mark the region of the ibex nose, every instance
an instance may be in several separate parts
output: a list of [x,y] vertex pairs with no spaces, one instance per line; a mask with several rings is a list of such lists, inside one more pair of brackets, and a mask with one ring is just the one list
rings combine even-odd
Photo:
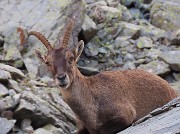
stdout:
[[61,81],[66,80],[64,79],[68,76],[66,74],[62,74],[62,75],[57,76],[57,79]]

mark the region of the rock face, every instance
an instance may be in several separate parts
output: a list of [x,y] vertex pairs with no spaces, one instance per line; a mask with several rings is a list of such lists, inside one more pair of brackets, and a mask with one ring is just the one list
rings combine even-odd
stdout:
[[178,8],[176,8],[180,6],[180,1],[178,0],[157,0],[153,2],[151,8],[150,12],[151,16],[151,20],[152,24],[159,28],[161,28],[168,31],[175,31],[179,29],[180,27],[180,22],[179,24],[180,18],[180,9]]
[[145,117],[148,119],[139,119],[141,120],[136,122],[138,123],[135,123],[135,126],[132,126],[123,131],[117,134],[163,134],[167,133],[176,134],[180,133],[180,98],[177,98],[173,100],[172,101],[161,108],[159,108],[153,111],[148,115]]
[[[21,0],[17,2],[10,2],[0,1],[0,7],[2,10],[1,14],[0,29],[0,33],[5,37],[4,40],[5,41],[4,45],[4,49],[7,53],[5,57],[6,60],[19,60],[23,58],[24,63],[28,71],[31,78],[36,78],[37,74],[38,74],[39,62],[34,55],[34,48],[38,48],[45,52],[46,51],[40,41],[33,37],[31,37],[23,50],[25,53],[21,56],[18,50],[20,47],[18,36],[16,29],[18,27],[22,27],[29,30],[35,30],[41,32],[46,37],[50,40],[51,44],[55,44],[56,48],[59,45],[60,39],[57,37],[62,36],[66,22],[74,15],[76,15],[76,22],[73,34],[73,37],[70,44],[72,45],[77,42],[77,36],[81,28],[84,18],[85,4],[83,0],[68,1],[66,2],[62,0],[50,1],[52,0],[41,0],[25,1]],[[20,67],[24,64],[16,63],[17,67]],[[43,73],[46,74],[46,72]]]

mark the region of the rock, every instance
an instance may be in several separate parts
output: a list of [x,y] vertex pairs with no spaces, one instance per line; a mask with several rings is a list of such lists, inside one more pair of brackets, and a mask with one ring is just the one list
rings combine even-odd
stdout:
[[6,54],[5,59],[5,60],[9,61],[13,61],[22,59],[21,55],[17,47],[15,46],[11,46],[13,47],[9,47]]
[[155,61],[152,61],[147,64],[143,65],[143,64],[138,67],[139,68],[143,69],[147,71],[155,74],[161,76],[166,76],[169,72],[170,74],[170,70],[169,65],[162,61],[157,60],[153,60]]
[[150,117],[148,118],[144,119],[146,120],[139,119],[143,121],[139,123],[138,123],[134,126],[130,126],[130,127],[118,133],[119,134],[156,134],[171,134],[180,133],[180,116],[179,111],[180,113],[180,107],[178,106],[180,103],[180,99],[178,98],[176,98],[170,102],[162,107],[155,110],[155,111],[148,115],[146,115]]
[[24,131],[24,132],[30,134],[35,134],[33,133],[34,131],[34,130],[32,126],[28,126],[30,127],[26,127]]
[[31,126],[31,120],[29,119],[23,119],[21,123],[21,129],[24,130],[29,127]]
[[128,7],[140,7],[143,2],[143,0],[121,0],[121,4],[122,4]]
[[119,28],[120,26],[121,30],[119,32],[119,36],[127,36],[132,37],[140,31],[142,27],[138,25],[133,24],[125,22],[120,22],[118,25]]
[[[91,13],[87,14],[94,19],[96,23],[97,22],[99,24],[103,22],[103,23],[108,25],[109,24],[116,22],[119,22],[121,20],[122,14],[121,8],[117,8],[108,6],[104,4],[103,5],[97,2],[93,5],[95,6],[90,8],[92,11],[88,11]],[[91,9],[93,8],[93,10]]]
[[124,64],[123,69],[135,69],[136,68],[135,64],[131,61],[128,61]]
[[25,78],[25,76],[22,72],[22,71],[11,66],[0,63],[0,69],[6,71],[10,72],[12,77],[16,79],[20,79]]
[[17,93],[12,89],[10,89],[9,92],[9,96],[13,96]]
[[78,68],[83,75],[88,76],[94,75],[99,73],[100,72],[97,68],[87,67],[78,66]]
[[178,8],[176,8],[180,6],[180,1],[178,0],[157,0],[153,2],[150,11],[151,21],[153,25],[159,28],[163,29],[167,31],[175,31],[180,28],[180,9]]
[[178,82],[170,83],[171,87],[175,90],[178,96],[180,96],[180,81],[176,81]]
[[0,98],[5,96],[8,95],[8,90],[5,86],[0,83]]
[[180,72],[180,51],[167,51],[169,52],[164,52],[160,54],[158,58],[164,61],[169,64],[172,70]]
[[[77,43],[78,40],[77,37],[78,34],[81,29],[82,24],[84,20],[85,14],[85,0],[72,0],[68,1],[58,0],[53,1],[49,0],[45,1],[37,0],[32,1],[28,1],[8,2],[10,3],[0,1],[1,14],[2,20],[1,18],[0,32],[4,37],[4,44],[3,46],[5,51],[14,46],[16,46],[20,50],[19,36],[16,31],[17,27],[21,27],[30,31],[35,30],[41,32],[44,36],[48,38],[49,42],[57,47],[61,41],[58,37],[62,37],[64,29],[67,23],[74,14],[76,18],[74,29],[69,44],[71,46]],[[26,69],[27,67],[29,71],[33,72],[29,72],[30,76],[35,77],[37,76],[37,71],[39,67],[39,61],[34,55],[34,49],[37,48],[43,52],[47,51],[42,44],[38,39],[34,37],[29,37],[28,41],[22,50],[22,55]],[[23,11],[21,12],[18,11]]]
[[7,71],[1,70],[0,68],[0,82],[7,82],[9,78],[10,79],[11,78],[11,74]]
[[0,118],[0,126],[1,134],[6,134],[13,128],[16,121],[17,120],[8,120],[5,118]]
[[10,79],[9,78],[9,83],[8,84],[9,88],[15,89],[14,90],[18,93],[20,93],[22,91],[20,87],[18,82],[14,80]]
[[35,130],[34,134],[54,134],[52,133],[51,133],[48,131],[42,128],[37,128],[39,129]]
[[5,119],[11,120],[13,117],[13,112],[9,110],[10,111],[2,111],[1,116],[3,118],[7,118]]
[[140,19],[142,17],[142,13],[141,13],[140,9],[136,8],[131,8],[130,11],[134,19]]
[[136,46],[141,49],[144,48],[151,48],[153,45],[153,43],[151,39],[146,37],[140,37],[136,42]]
[[21,98],[21,94],[16,94],[12,96],[12,98],[15,104],[19,104]]
[[[67,105],[61,98],[58,94],[59,90],[57,91],[52,89],[46,93],[45,89],[37,89],[33,91],[33,93],[30,91],[23,91],[22,94],[20,102],[14,113],[14,117],[19,121],[20,121],[27,118],[31,119],[32,123],[32,127],[35,128],[41,127],[45,125],[50,124],[54,125],[57,127],[62,129],[64,134],[67,134],[72,132],[73,130],[74,132],[75,127],[72,123],[74,122],[74,117],[72,112]],[[54,95],[51,94],[56,94],[57,97],[55,98],[59,98],[58,101],[58,103],[56,102],[52,99]]]
[[19,102],[20,101],[14,101],[14,99],[12,97],[8,96],[0,100],[0,112],[4,111],[5,110],[9,110],[14,108]]
[[82,26],[82,34],[85,40],[88,41],[95,35],[97,31],[97,27],[94,21],[87,15],[86,14],[84,22]]
[[121,4],[122,11],[122,15],[121,20],[124,21],[128,22],[133,20],[133,17],[131,13],[127,8],[128,7],[126,7],[122,5]]
[[98,46],[95,46],[95,45],[91,43],[87,43],[85,47],[84,51],[87,56],[97,56],[98,54]]
[[47,125],[42,128],[37,129],[34,133],[35,134],[43,134],[41,133],[45,134],[47,133],[48,134],[64,134],[62,130],[60,128],[56,128],[55,126],[48,124],[50,125]]

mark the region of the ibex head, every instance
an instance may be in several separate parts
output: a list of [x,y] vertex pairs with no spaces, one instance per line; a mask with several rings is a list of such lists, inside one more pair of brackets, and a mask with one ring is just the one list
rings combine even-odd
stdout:
[[[76,62],[77,62],[79,57],[81,54],[84,47],[84,42],[81,40],[75,47],[70,49],[68,46],[70,38],[71,33],[73,28],[75,18],[73,17],[70,21],[65,30],[64,37],[63,35],[62,42],[59,47],[58,49],[54,49],[48,41],[42,34],[38,32],[32,31],[28,33],[28,36],[33,35],[35,36],[44,44],[48,51],[47,55],[42,54],[39,50],[35,50],[35,53],[36,55],[39,59],[42,62],[46,65],[52,74],[57,85],[62,88],[65,89],[67,89],[71,84],[76,74]],[[17,28],[18,32],[20,32],[21,42],[25,42],[23,40],[24,35],[25,35],[23,30],[21,28]]]

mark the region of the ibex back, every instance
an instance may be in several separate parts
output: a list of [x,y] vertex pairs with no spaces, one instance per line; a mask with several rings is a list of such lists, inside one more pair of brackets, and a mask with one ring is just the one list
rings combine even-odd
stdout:
[[52,72],[55,82],[59,87],[61,91],[62,95],[64,99],[74,112],[77,117],[78,130],[77,134],[113,134],[126,128],[132,124],[135,121],[144,116],[154,109],[163,105],[171,100],[176,97],[175,93],[172,89],[167,82],[158,76],[147,72],[142,70],[113,71],[108,71],[102,72],[96,75],[88,77],[83,76],[75,65],[82,51],[84,46],[84,42],[80,41],[73,49],[68,48],[69,40],[73,27],[74,19],[76,18],[73,17],[68,24],[66,29],[61,43],[59,49],[54,49],[47,40],[41,33],[33,31],[26,33],[20,27],[18,30],[21,36],[21,43],[25,42],[27,39],[25,36],[25,34],[29,36],[34,35],[44,44],[48,51],[47,55],[43,55],[37,50],[35,51],[37,56],[41,61],[47,65],[48,69]]

